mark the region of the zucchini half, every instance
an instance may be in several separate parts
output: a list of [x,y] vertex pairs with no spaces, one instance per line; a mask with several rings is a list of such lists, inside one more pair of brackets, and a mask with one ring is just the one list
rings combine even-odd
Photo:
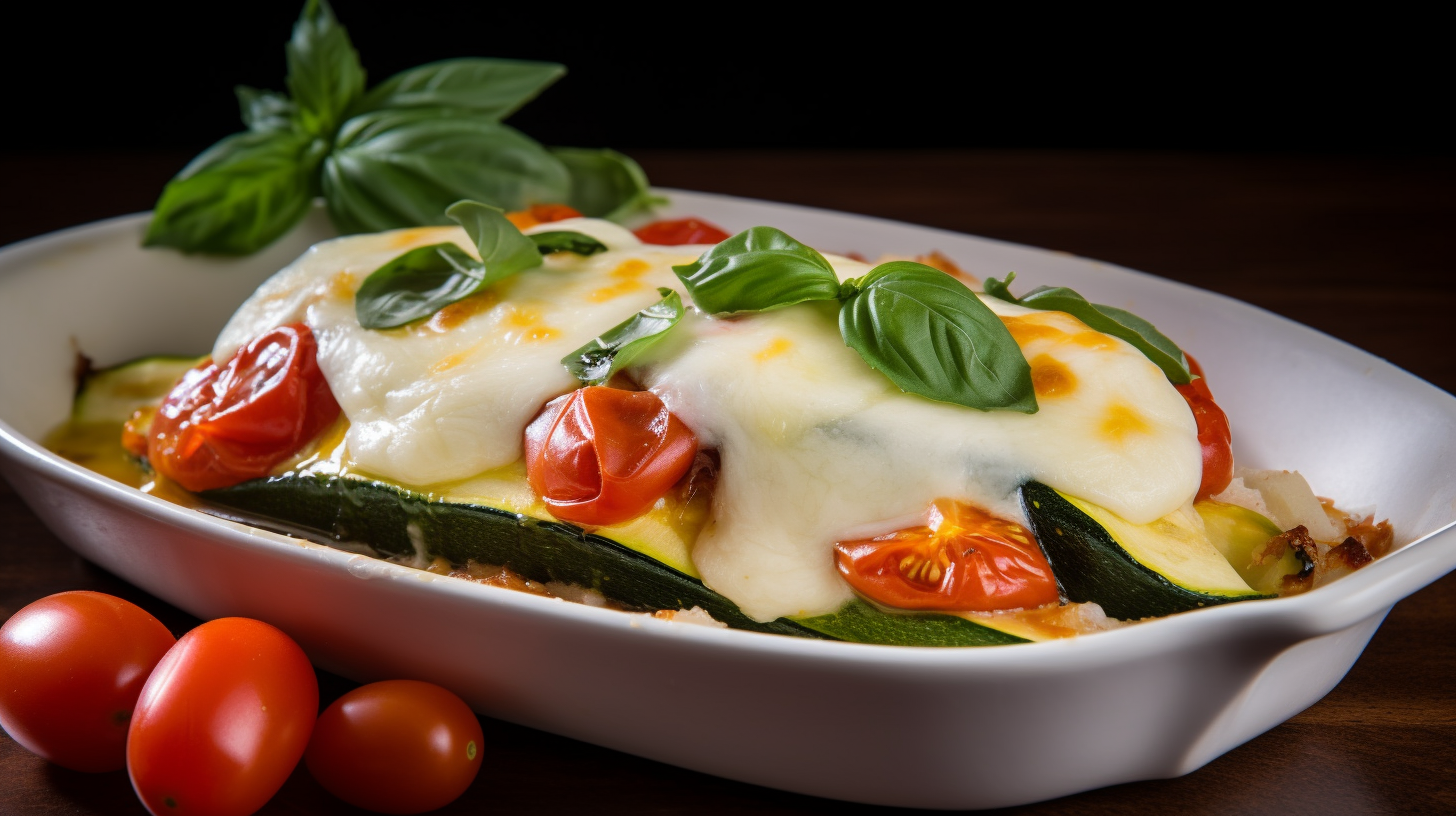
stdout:
[[238,519],[266,527],[282,522],[285,530],[340,543],[365,542],[379,554],[405,559],[442,557],[454,565],[473,561],[505,567],[536,582],[556,581],[593,589],[624,605],[645,609],[685,609],[696,605],[733,628],[795,636],[892,645],[939,646],[981,646],[1028,642],[1023,638],[954,615],[889,614],[858,600],[829,615],[759,622],[743,614],[737,606],[696,579],[618,541],[561,522],[547,521],[484,505],[439,501],[386,482],[323,474],[287,474],[198,494],[205,503],[239,512]]
[[1175,514],[1147,525],[1135,525],[1098,506],[1066,496],[1045,485],[1031,481],[1021,488],[1022,501],[1036,536],[1057,577],[1064,596],[1070,601],[1098,603],[1107,615],[1124,620],[1159,617],[1218,604],[1272,597],[1252,589],[1204,534]]

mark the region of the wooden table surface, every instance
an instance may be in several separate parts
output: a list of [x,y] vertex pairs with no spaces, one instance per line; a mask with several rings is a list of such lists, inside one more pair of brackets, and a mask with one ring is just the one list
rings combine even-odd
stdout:
[[[1379,355],[1449,391],[1456,391],[1452,230],[1456,223],[1456,162],[1442,158],[1374,158],[1113,153],[971,152],[789,153],[652,151],[637,154],[655,183],[864,213],[1072,252],[1172,278],[1236,297],[1298,320]],[[1320,813],[1456,812],[1456,576],[1448,576],[1396,606],[1350,674],[1329,696],[1290,721],[1183,778],[1129,784],[1011,810],[1015,813]],[[798,813],[879,811],[722,780],[492,720],[484,720],[487,756],[476,785],[444,813],[570,810],[591,813]],[[186,155],[0,155],[0,244],[103,217],[146,209]],[[50,592],[98,589],[134,600],[180,634],[199,621],[73,556],[0,481],[0,619]],[[49,766],[0,735],[0,814],[143,813],[123,772],[88,776]],[[328,795],[300,768],[262,813],[355,812]],[[320,675],[325,703],[353,686],[339,677]]]

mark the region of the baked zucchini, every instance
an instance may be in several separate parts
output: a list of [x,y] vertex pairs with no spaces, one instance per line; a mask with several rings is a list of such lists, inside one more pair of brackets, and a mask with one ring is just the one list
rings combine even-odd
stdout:
[[1283,590],[1285,577],[1300,575],[1307,568],[1292,548],[1282,545],[1276,553],[1266,553],[1266,547],[1272,538],[1283,532],[1274,522],[1254,511],[1235,505],[1209,500],[1196,503],[1195,508],[1204,523],[1208,538],[1252,589],[1275,595]]
[[203,358],[159,355],[140,358],[90,373],[81,383],[73,404],[72,421],[79,424],[94,424],[127,421],[136,410],[157,405],[184,373],[197,365]]
[[1022,500],[1034,532],[1054,570],[1064,597],[1073,602],[1097,602],[1109,616],[1127,621],[1162,616],[1218,604],[1269,597],[1249,586],[1209,539],[1192,522],[1176,513],[1147,525],[1134,525],[1102,508],[1062,494],[1045,485],[1031,481],[1021,488]]
[[701,581],[623,543],[564,523],[542,520],[489,506],[441,501],[384,482],[329,475],[289,474],[199,494],[202,500],[215,507],[229,508],[238,520],[335,542],[365,542],[380,555],[419,562],[441,557],[455,565],[473,561],[506,567],[532,581],[566,583],[599,591],[609,599],[631,607],[654,610],[700,607],[730,627],[779,634],[895,645],[942,646],[979,646],[1027,642],[1023,638],[953,615],[889,614],[857,600],[831,615],[760,622],[747,617],[731,601],[703,585]]

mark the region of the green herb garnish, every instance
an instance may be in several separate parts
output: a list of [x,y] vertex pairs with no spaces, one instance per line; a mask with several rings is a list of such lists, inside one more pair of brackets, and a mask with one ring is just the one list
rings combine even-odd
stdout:
[[307,0],[286,47],[288,94],[239,86],[236,91],[246,132],[227,137],[193,160],[163,189],[143,243],[190,252],[239,255],[257,251],[292,229],[322,194],[336,229],[348,233],[447,223],[441,214],[451,202],[470,198],[512,211],[537,203],[569,203],[588,216],[625,219],[655,205],[642,170],[633,160],[609,150],[548,149],[501,122],[564,75],[564,67],[555,63],[476,58],[442,61],[406,70],[366,91],[366,74],[347,33],[325,0]]
[[711,314],[766,311],[809,301],[838,300],[841,337],[873,368],[880,371],[902,390],[935,400],[985,410],[1038,411],[1028,363],[1004,324],[973,292],[948,274],[918,263],[898,261],[879,265],[863,278],[840,283],[830,263],[817,252],[774,228],[754,227],[719,244],[691,264],[673,267],[699,309]]
[[583,256],[587,256],[608,250],[607,246],[595,238],[579,232],[571,231],[548,231],[535,233],[528,236],[536,245],[543,255],[558,252],[568,252]]
[[1009,274],[1004,282],[991,277],[985,282],[986,294],[1011,303],[1034,309],[1066,312],[1081,321],[1093,330],[1117,337],[1134,346],[1159,367],[1173,384],[1185,384],[1192,381],[1192,375],[1185,356],[1179,347],[1147,321],[1127,311],[1109,306],[1091,303],[1071,288],[1039,286],[1019,299],[1010,294],[1009,285],[1015,278],[1015,272]]
[[658,288],[663,299],[645,308],[562,359],[562,364],[585,385],[600,385],[608,381],[613,374],[628,365],[663,337],[683,316],[683,306],[680,296],[672,289]]
[[708,314],[765,311],[807,301],[835,299],[841,285],[832,266],[821,254],[775,228],[760,226],[748,229],[719,243],[692,263],[674,267],[674,271],[687,288],[697,307]]
[[400,255],[369,275],[355,295],[356,318],[365,329],[395,328],[431,316],[444,307],[470,296],[503,279],[541,264],[541,254],[532,240],[521,234],[499,209],[469,200],[451,205],[446,214],[461,224],[479,249],[479,261],[451,242],[416,248]]
[[662,204],[667,200],[651,195],[647,178],[637,162],[618,152],[608,149],[552,148],[551,153],[568,168],[572,180],[571,195],[565,202],[586,216],[622,222]]
[[847,288],[858,290],[843,300],[839,313],[841,336],[873,368],[882,372],[902,390],[934,399],[984,410],[998,409],[1034,413],[1038,410],[1028,364],[1005,324],[961,282],[941,271],[919,263],[898,261],[879,265],[861,279],[846,282]]

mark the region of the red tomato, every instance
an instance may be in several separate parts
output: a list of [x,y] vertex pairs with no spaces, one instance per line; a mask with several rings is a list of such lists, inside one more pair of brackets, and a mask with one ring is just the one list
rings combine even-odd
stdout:
[[145,680],[175,641],[168,629],[147,612],[125,600],[97,592],[73,591],[49,596],[19,609],[0,629],[0,724],[19,744],[43,758],[73,770],[89,772],[114,771],[124,767],[127,726]]
[[1060,602],[1059,592],[1051,568],[1031,532],[1019,524],[992,516],[970,505],[943,499],[932,504],[929,526],[910,528],[872,539],[836,543],[835,564],[854,590],[873,601],[893,608],[942,611],[984,611],[1031,608]]
[[686,473],[697,451],[697,438],[651,391],[634,392],[599,386],[585,387],[550,402],[525,430],[525,446],[528,481],[558,519],[585,525],[602,526],[629,520],[645,512]]
[[712,224],[695,218],[676,220],[665,220],[653,222],[635,231],[635,235],[644,243],[660,245],[716,244],[728,238],[729,234]]
[[582,213],[567,205],[561,204],[539,204],[532,206],[525,210],[511,212],[506,214],[507,219],[521,231],[537,225],[573,218],[581,217]]
[[134,789],[154,816],[247,816],[262,807],[282,785],[305,752],[318,710],[318,682],[307,658],[295,642],[273,626],[247,618],[225,618],[205,623],[184,635],[161,661],[143,688],[129,730],[126,761]]
[[480,768],[483,733],[478,719],[458,696],[434,684],[411,680],[393,680],[365,685],[343,695],[319,717],[305,757],[310,774],[327,790],[352,805],[382,813],[413,814],[437,809],[455,800],[470,786]]
[[186,373],[163,402],[150,426],[147,455],[155,470],[189,490],[198,491],[225,487],[264,476],[335,421],[340,410],[317,364],[315,338],[303,323],[276,328],[250,341],[223,366],[208,362]]
[[1194,415],[1197,425],[1197,434],[1202,450],[1203,469],[1201,483],[1196,497],[1199,501],[1221,492],[1227,488],[1233,477],[1233,459],[1231,451],[1231,432],[1226,414],[1215,403],[1200,366],[1193,357],[1187,356],[1190,370],[1200,378],[1187,384],[1176,386],[1187,402]]

